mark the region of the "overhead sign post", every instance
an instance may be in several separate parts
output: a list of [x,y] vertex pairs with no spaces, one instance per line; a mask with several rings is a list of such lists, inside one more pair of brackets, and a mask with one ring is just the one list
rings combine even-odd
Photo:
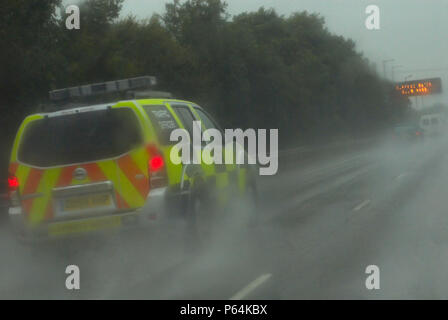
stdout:
[[442,89],[441,78],[431,78],[429,79],[425,79],[408,81],[397,83],[395,86],[395,91],[400,95],[409,97],[412,96],[423,96],[441,93]]

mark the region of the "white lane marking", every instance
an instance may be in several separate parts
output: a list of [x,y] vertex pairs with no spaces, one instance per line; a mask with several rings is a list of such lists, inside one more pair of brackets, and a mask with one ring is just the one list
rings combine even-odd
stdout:
[[369,204],[370,204],[371,201],[370,200],[366,200],[364,201],[360,204],[354,208],[353,209],[352,211],[358,211],[360,210]]
[[259,277],[250,283],[230,298],[229,300],[240,300],[247,296],[248,295],[254,290],[265,282],[271,278],[272,274],[264,274]]

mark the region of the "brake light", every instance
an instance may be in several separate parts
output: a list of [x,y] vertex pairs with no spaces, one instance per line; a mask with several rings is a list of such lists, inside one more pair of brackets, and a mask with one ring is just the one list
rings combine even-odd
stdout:
[[150,172],[155,172],[161,170],[164,166],[164,160],[162,156],[160,155],[154,155],[150,160],[149,166]]
[[14,191],[18,189],[19,187],[19,181],[17,177],[13,175],[10,175],[8,178],[8,185],[9,191]]
[[417,136],[420,136],[421,134],[420,130],[419,132],[418,130],[416,133]]
[[148,146],[148,150],[150,157],[148,164],[149,177],[150,183],[150,188],[152,189],[164,187],[168,186],[168,180],[165,165],[165,161],[161,153],[157,147],[153,145]]

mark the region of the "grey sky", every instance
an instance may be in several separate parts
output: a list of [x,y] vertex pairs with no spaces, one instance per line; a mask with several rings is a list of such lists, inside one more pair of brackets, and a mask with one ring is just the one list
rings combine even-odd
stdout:
[[[328,29],[332,32],[352,39],[356,42],[358,50],[363,52],[372,62],[376,63],[378,72],[383,73],[382,60],[395,58],[395,62],[388,64],[388,77],[391,78],[391,65],[398,65],[403,66],[395,68],[395,80],[403,80],[407,75],[412,75],[411,79],[442,76],[444,94],[424,98],[424,104],[429,105],[436,101],[448,102],[448,45],[447,37],[448,25],[448,0],[296,0],[227,0],[230,14],[234,15],[246,11],[255,11],[260,7],[273,8],[280,14],[288,15],[296,11],[304,11],[320,13],[326,20]],[[123,17],[131,13],[139,18],[149,17],[154,13],[163,13],[165,5],[172,0],[125,0],[123,11]],[[371,31],[366,29],[364,24],[366,17],[365,10],[368,4],[378,5],[381,11],[381,30]]]

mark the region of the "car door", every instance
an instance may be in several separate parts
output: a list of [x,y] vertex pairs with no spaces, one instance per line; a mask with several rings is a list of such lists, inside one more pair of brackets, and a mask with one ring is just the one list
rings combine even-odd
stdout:
[[[218,187],[224,192],[225,199],[221,201],[229,201],[232,197],[232,193],[236,191],[243,193],[245,186],[246,168],[237,164],[236,163],[237,152],[235,144],[226,145],[224,139],[224,132],[215,119],[203,109],[196,105],[191,105],[196,119],[201,121],[203,130],[212,129],[216,129],[222,133],[223,146],[222,153],[222,164],[215,164],[215,168],[217,183]],[[231,153],[233,161],[233,163],[225,164],[226,154]]]
[[[191,108],[188,104],[176,103],[170,103],[171,107],[178,117],[189,134],[191,147],[193,143],[193,129],[196,121],[200,121],[194,114]],[[201,168],[206,182],[209,187],[213,190],[220,189],[222,185],[221,178],[218,178],[218,170],[216,164],[208,164],[202,161],[201,162]],[[201,157],[201,152],[197,152],[196,156]],[[192,147],[190,154],[194,151]],[[201,147],[205,146],[201,142]],[[201,128],[195,128],[201,130]]]

